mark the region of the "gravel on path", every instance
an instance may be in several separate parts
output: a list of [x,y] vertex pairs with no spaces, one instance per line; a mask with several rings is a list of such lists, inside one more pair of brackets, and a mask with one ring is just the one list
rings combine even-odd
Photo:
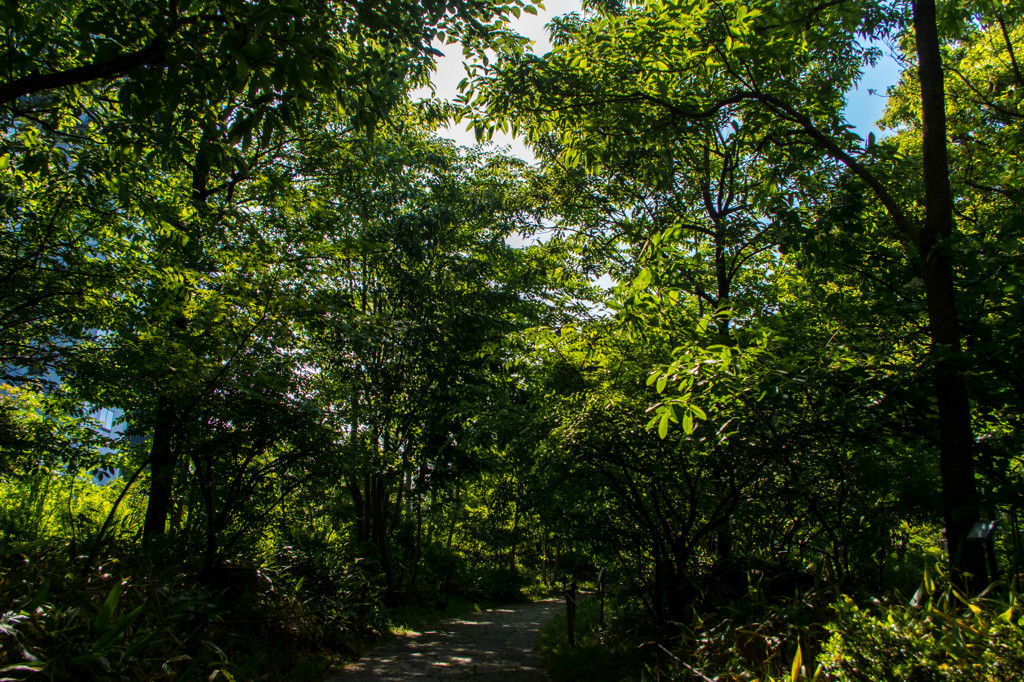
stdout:
[[560,601],[552,599],[525,604],[510,605],[437,622],[421,633],[411,632],[371,651],[325,682],[391,682],[395,681],[441,679],[449,680],[471,678],[520,682],[538,682],[548,680],[536,648],[536,640],[541,624],[559,612]]

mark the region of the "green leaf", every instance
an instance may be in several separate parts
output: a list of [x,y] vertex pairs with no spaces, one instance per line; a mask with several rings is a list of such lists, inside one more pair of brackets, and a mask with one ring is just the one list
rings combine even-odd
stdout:
[[924,569],[923,584],[924,582],[925,591],[930,595],[935,592],[935,584],[933,579],[930,573],[929,567],[926,565]]
[[803,664],[802,657],[802,650],[799,641],[796,653],[794,657],[790,675],[791,682],[796,682],[800,675],[800,670]]
[[160,630],[153,630],[144,638],[140,641],[138,641],[123,652],[122,656],[122,660],[130,660],[136,656],[139,653],[146,649],[161,632]]
[[658,432],[659,438],[664,439],[666,438],[668,431],[670,415],[670,412],[666,410],[662,414],[661,420],[660,420],[658,428]]
[[645,289],[652,283],[653,275],[649,268],[643,268],[634,281],[634,287],[638,289]]
[[30,613],[44,603],[48,596],[50,591],[53,579],[51,578],[47,579],[39,590],[23,608],[23,610]]
[[38,663],[25,663],[6,666],[0,669],[0,675],[6,675],[7,673],[22,672],[38,672],[45,668],[46,663],[40,662]]
[[656,389],[658,393],[662,393],[666,387],[668,379],[668,375],[662,375],[657,381],[656,385]]
[[95,628],[99,631],[105,630],[118,604],[121,591],[121,584],[117,583],[113,587],[106,598],[96,617],[94,624]]
[[98,640],[94,643],[93,647],[94,651],[101,652],[123,633],[126,628],[140,615],[145,606],[140,605],[127,614],[122,615],[114,625]]

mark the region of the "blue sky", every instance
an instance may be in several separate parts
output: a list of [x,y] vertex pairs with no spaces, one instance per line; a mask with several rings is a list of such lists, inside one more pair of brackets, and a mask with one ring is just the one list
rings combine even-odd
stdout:
[[899,64],[887,54],[875,67],[866,72],[855,90],[848,95],[848,104],[846,108],[846,117],[851,124],[855,125],[859,134],[865,138],[869,132],[879,132],[875,123],[883,114],[887,99],[885,95],[887,88],[898,81],[901,71]]

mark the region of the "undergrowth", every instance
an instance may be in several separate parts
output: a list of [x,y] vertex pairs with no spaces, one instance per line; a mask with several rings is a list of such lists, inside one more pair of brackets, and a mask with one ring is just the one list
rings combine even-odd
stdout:
[[0,606],[0,680],[228,680],[319,681],[390,636],[424,628],[435,621],[489,608],[499,602],[451,596],[442,604],[435,602],[404,605],[385,611],[364,577],[354,573],[300,570],[304,559],[293,552],[279,552],[274,561],[262,566],[227,565],[226,578],[204,586],[182,568],[160,565],[140,555],[131,557],[108,557],[98,562],[87,562],[85,557],[69,558],[68,546],[34,544],[6,550],[0,558],[0,592],[6,599]]
[[652,657],[650,647],[645,643],[649,634],[642,614],[623,602],[606,602],[604,625],[600,622],[600,602],[596,596],[581,596],[578,602],[574,631],[577,646],[569,647],[567,615],[564,610],[543,625],[539,634],[537,647],[547,671],[555,682],[608,682],[634,678],[638,675],[644,663]]
[[564,611],[542,628],[538,645],[545,664],[555,682],[617,682],[621,680],[713,680],[717,682],[770,682],[774,681],[865,682],[903,680],[910,682],[1009,682],[1019,680],[1024,670],[1024,598],[998,583],[980,597],[967,598],[952,587],[939,566],[926,572],[921,586],[910,600],[894,593],[886,599],[855,598],[821,585],[787,595],[768,595],[758,580],[752,579],[745,595],[730,595],[710,590],[693,601],[689,622],[652,626],[649,617],[628,600],[611,600],[603,627],[599,621],[596,598],[581,601],[576,622],[576,648],[568,645],[566,617]]
[[6,598],[0,618],[0,678],[58,680],[321,680],[340,660],[339,655],[356,653],[373,633],[374,614],[360,601],[357,590],[342,590],[333,598],[311,600],[300,584],[271,569],[252,569],[258,581],[242,592],[231,586],[221,589],[200,585],[185,574],[170,569],[155,570],[124,559],[110,558],[93,565],[66,559],[62,548],[9,551],[0,558],[0,591]]

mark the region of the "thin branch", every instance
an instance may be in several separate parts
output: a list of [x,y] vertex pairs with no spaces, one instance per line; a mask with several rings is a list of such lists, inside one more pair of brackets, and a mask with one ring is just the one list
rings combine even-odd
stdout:
[[999,24],[1011,62],[1012,68],[1015,76],[1018,83],[1024,84],[1024,77],[1021,72],[1009,34],[1002,13],[997,15]]

